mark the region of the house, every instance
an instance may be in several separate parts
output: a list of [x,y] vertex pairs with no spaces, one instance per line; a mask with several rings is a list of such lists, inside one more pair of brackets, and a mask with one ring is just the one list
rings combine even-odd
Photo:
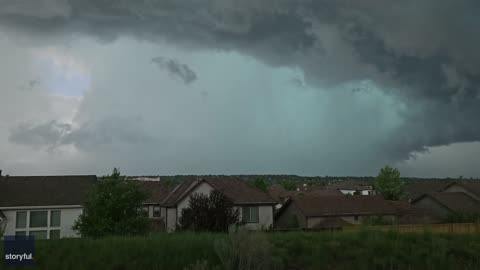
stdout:
[[436,192],[440,192],[444,190],[447,185],[451,183],[451,180],[439,179],[424,179],[420,180],[416,179],[417,180],[412,180],[408,181],[404,188],[404,192],[403,197],[405,201],[411,202],[417,198],[427,193]]
[[397,210],[390,202],[376,196],[299,196],[290,198],[278,212],[275,216],[275,228],[289,228],[294,224],[301,228],[325,228],[340,227],[348,225],[362,224],[370,218],[381,218],[388,222],[393,222],[398,215]]
[[374,195],[373,183],[372,181],[364,180],[346,179],[348,180],[343,180],[334,182],[327,186],[331,189],[339,190],[342,194],[347,195]]
[[472,197],[466,192],[451,192],[435,192],[427,193],[419,197],[412,201],[412,204],[429,210],[434,216],[440,219],[444,220],[454,215],[461,214],[459,215],[468,214],[480,215],[480,201]]
[[281,207],[290,197],[306,195],[323,196],[343,195],[340,191],[335,189],[331,189],[324,186],[310,186],[306,185],[299,187],[295,190],[291,191],[285,189],[282,185],[278,184],[274,184],[268,188],[267,192],[272,198],[278,202],[275,208],[280,209]]
[[38,239],[50,239],[68,237],[74,237],[78,235],[71,229],[75,221],[82,212],[82,204],[85,198],[86,193],[95,183],[97,179],[95,175],[86,175],[84,176],[0,176],[0,214],[5,235],[33,235]]
[[244,222],[246,227],[250,229],[258,229],[267,228],[273,225],[273,218],[274,206],[278,203],[270,197],[270,196],[236,177],[226,176],[210,176],[198,178],[194,177],[186,179],[172,189],[170,193],[160,202],[161,210],[161,218],[163,218],[166,224],[166,230],[169,232],[174,231],[182,214],[182,209],[188,207],[190,196],[195,193],[208,194],[214,190],[222,191],[226,197],[230,199],[234,204],[236,209],[240,209],[240,219]]
[[443,188],[442,192],[463,192],[470,196],[471,197],[480,200],[480,180],[470,180],[468,181],[458,181],[452,182],[447,185]]

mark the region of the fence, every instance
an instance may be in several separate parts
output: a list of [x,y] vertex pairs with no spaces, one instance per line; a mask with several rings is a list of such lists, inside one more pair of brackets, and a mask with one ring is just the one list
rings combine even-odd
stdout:
[[367,226],[359,225],[347,226],[335,228],[308,228],[286,229],[282,229],[278,228],[273,230],[273,232],[285,232],[304,231],[311,232],[330,231],[334,231],[355,232],[363,230],[382,231],[394,231],[403,233],[407,233],[411,232],[416,233],[430,232],[435,233],[466,233],[480,233],[480,223],[450,223],[446,224],[424,224],[402,225],[383,225]]
[[[426,224],[404,225],[394,225],[372,226],[368,226],[367,228],[372,230],[385,231],[410,232],[422,232],[445,233],[480,233],[480,223],[450,223],[446,224]],[[346,226],[348,227],[343,227],[343,231],[357,231],[362,229],[362,227],[365,228],[364,226]]]

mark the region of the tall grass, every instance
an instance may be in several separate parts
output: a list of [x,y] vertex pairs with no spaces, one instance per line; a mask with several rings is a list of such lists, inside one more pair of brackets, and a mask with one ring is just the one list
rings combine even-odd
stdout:
[[35,269],[73,269],[181,269],[197,270],[208,269],[388,269],[480,269],[480,234],[458,235],[423,233],[374,232],[365,230],[358,232],[300,232],[278,233],[256,233],[238,232],[234,234],[183,233],[159,234],[148,237],[116,237],[100,239],[68,239],[36,241]]

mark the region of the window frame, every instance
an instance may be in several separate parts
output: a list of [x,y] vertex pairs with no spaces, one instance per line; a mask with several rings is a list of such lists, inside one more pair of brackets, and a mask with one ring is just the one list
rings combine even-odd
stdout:
[[[242,222],[246,223],[247,224],[258,224],[260,223],[259,212],[259,206],[242,206]],[[256,219],[254,218],[252,218],[252,209],[256,209],[256,216],[255,214]],[[247,211],[244,210],[248,209],[248,211]],[[248,215],[248,221],[247,218],[246,218]],[[246,212],[247,212],[249,213],[247,214]]]
[[[153,206],[152,215],[152,217],[156,218],[160,218],[161,216],[161,207],[159,206]],[[158,212],[155,210],[158,209]]]
[[[23,234],[28,236],[37,232],[41,232],[46,231],[46,239],[50,239],[50,235],[51,231],[59,231],[59,237],[61,238],[62,233],[61,230],[62,218],[61,220],[62,214],[62,209],[23,209],[15,211],[15,227],[14,229],[15,235],[19,234]],[[43,226],[44,224],[41,224],[42,226],[36,227],[31,226],[31,214],[37,212],[47,212],[46,221],[46,226]],[[25,222],[25,228],[17,228],[18,218],[19,213],[25,213],[26,217]],[[58,212],[58,224],[52,225],[52,212]]]
[[[28,211],[16,211],[15,216],[15,230],[25,230],[29,227],[28,220]],[[19,214],[22,214],[20,213],[25,214],[24,226],[23,227],[19,227]]]

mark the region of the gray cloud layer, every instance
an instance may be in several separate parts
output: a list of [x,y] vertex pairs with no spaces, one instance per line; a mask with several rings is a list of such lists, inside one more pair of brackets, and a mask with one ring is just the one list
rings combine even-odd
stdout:
[[178,77],[183,80],[186,84],[190,84],[191,83],[197,79],[197,75],[196,74],[188,65],[180,63],[177,60],[164,57],[156,57],[152,59],[152,62],[156,64],[161,68],[167,70],[170,74]]
[[[130,35],[140,39],[172,43],[187,49],[204,50],[208,49],[233,50],[252,56],[269,65],[299,67],[304,72],[306,83],[318,86],[330,86],[342,83],[370,79],[406,104],[407,109],[402,115],[407,121],[385,140],[381,155],[393,160],[407,159],[413,151],[424,151],[427,147],[480,140],[480,52],[480,36],[477,31],[480,26],[480,2],[471,0],[432,0],[422,1],[408,0],[399,2],[376,0],[359,1],[295,0],[276,1],[272,0],[254,1],[197,0],[188,2],[167,0],[130,1],[124,0],[92,0],[46,1],[28,1],[0,2],[0,23],[6,31],[21,30],[39,40],[43,38],[61,37],[73,32],[91,35],[105,42],[114,41],[119,35]],[[168,59],[162,59],[162,66],[188,83],[196,79],[196,75],[189,67]],[[42,142],[42,136],[21,135],[26,131],[49,134],[54,130],[43,125],[29,129],[21,128],[14,137],[17,142]]]

